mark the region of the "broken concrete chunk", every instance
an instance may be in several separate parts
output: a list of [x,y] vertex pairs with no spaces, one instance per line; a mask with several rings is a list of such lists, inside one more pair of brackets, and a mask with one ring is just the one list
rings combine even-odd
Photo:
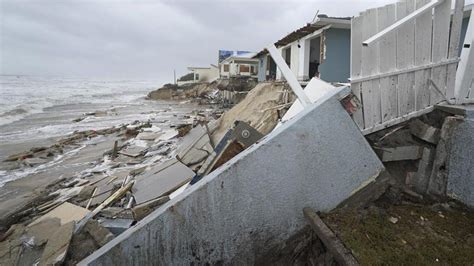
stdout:
[[418,169],[414,179],[414,190],[418,192],[423,194],[426,193],[426,192],[433,167],[433,163],[435,154],[435,149],[425,148],[424,147],[422,157],[418,165]]
[[42,256],[40,260],[40,265],[61,265],[65,258],[67,253],[74,229],[75,224],[73,221],[63,225],[55,232],[53,234],[48,241]]
[[146,174],[136,177],[136,183],[132,190],[134,196],[137,204],[141,204],[159,197],[171,191],[171,192],[190,180],[194,176],[194,172],[176,159],[172,159],[150,169]]
[[137,157],[144,154],[145,153],[147,149],[146,147],[134,146],[128,146],[128,147],[120,151],[119,154],[120,154],[131,157]]
[[114,238],[114,235],[106,228],[100,225],[98,221],[94,220],[89,220],[86,224],[84,228],[92,237],[95,241],[100,247],[104,245]]
[[11,226],[9,230],[5,234],[4,239],[0,240],[0,265],[18,265],[19,258],[21,254],[22,244],[22,240],[19,240],[25,231],[25,227],[21,224],[17,224]]
[[63,225],[72,221],[78,221],[82,219],[88,212],[88,210],[84,208],[75,205],[64,201],[64,203],[29,224],[29,228],[30,227],[38,223],[47,219],[54,218],[58,218],[61,225]]
[[431,126],[424,123],[420,120],[418,119],[414,119],[416,120],[411,121],[409,126],[411,134],[425,141],[433,144],[437,144],[439,140],[440,134],[440,130],[437,128]]
[[116,236],[122,233],[129,228],[135,223],[135,219],[125,219],[118,218],[114,219],[101,219],[101,226],[110,233],[112,238],[114,234]]
[[400,146],[402,147],[388,148],[383,148],[382,152],[381,159],[384,162],[398,161],[411,160],[417,160],[421,158],[423,147],[419,146]]
[[178,136],[179,132],[178,131],[174,129],[169,129],[171,130],[166,131],[159,137],[157,141],[165,141],[170,140]]
[[137,135],[136,138],[140,140],[146,140],[153,141],[157,139],[161,136],[163,135],[163,133],[157,132],[142,132]]
[[32,244],[36,246],[41,246],[47,242],[48,240],[58,229],[61,226],[60,219],[56,218],[49,218],[41,221],[33,225],[27,227],[26,232],[27,237],[33,239],[33,243]]
[[210,143],[210,139],[208,134],[205,128],[200,125],[198,125],[190,131],[186,137],[183,140],[177,151],[177,156],[179,157],[180,161],[189,166],[202,162],[212,153],[214,149]]
[[450,116],[446,117],[441,130],[440,139],[438,144],[436,148],[436,152],[435,157],[433,164],[433,168],[428,185],[427,192],[434,196],[440,196],[444,197],[446,195],[448,168],[447,164],[448,162],[448,155],[451,148],[451,145],[449,141],[452,137],[455,131],[456,127],[464,121],[464,119],[457,117]]

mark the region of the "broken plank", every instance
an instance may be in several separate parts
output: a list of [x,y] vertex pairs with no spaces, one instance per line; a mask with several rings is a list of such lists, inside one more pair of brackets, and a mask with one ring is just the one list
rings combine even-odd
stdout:
[[118,190],[108,198],[101,204],[92,211],[87,214],[82,220],[78,222],[75,229],[75,233],[79,232],[82,228],[87,222],[89,220],[92,218],[103,209],[114,202],[122,197],[131,189],[135,182],[136,181],[132,181],[123,187]]
[[308,207],[303,209],[303,213],[308,220],[311,226],[319,238],[324,244],[327,249],[334,257],[336,261],[342,265],[359,265],[359,264],[352,254],[350,250],[347,249],[341,241],[321,219],[313,209]]

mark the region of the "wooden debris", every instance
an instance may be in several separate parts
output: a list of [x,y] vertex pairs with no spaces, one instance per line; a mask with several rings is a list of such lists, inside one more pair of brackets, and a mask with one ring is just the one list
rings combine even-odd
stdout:
[[122,197],[131,189],[135,182],[136,181],[132,181],[127,184],[127,185],[123,187],[118,190],[92,211],[87,214],[77,225],[75,229],[75,233],[79,232],[86,223],[98,213],[103,209],[114,202]]
[[337,262],[342,265],[359,265],[359,264],[352,254],[350,250],[347,249],[341,241],[330,229],[320,218],[314,210],[310,208],[304,208],[303,213],[310,223],[311,226],[317,235],[321,240],[324,244],[327,249],[334,257]]
[[114,145],[112,153],[112,160],[116,158],[117,158],[118,148],[118,142],[117,139],[114,143]]

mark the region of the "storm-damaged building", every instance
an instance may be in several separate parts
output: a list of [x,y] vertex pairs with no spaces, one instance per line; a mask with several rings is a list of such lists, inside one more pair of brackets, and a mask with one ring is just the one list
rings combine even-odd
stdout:
[[258,71],[258,66],[259,62],[258,59],[253,58],[256,53],[252,52],[236,51],[231,54],[224,55],[226,51],[221,50],[219,53],[219,70],[221,78],[230,78],[243,76],[244,77],[251,77],[256,78]]
[[[350,18],[341,18],[329,17],[325,15],[319,15],[315,21],[304,26],[290,33],[275,43],[275,45],[294,74],[301,83],[309,80],[313,77],[318,77],[329,82],[347,82],[350,75],[350,38],[351,34],[350,30],[351,26]],[[272,80],[281,80],[283,76],[265,49],[253,57],[259,60],[259,64],[258,77],[259,81]]]

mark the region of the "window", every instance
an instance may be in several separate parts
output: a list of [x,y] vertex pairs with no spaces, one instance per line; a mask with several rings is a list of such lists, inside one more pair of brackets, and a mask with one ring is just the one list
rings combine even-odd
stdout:
[[240,65],[240,72],[243,73],[249,73],[250,71],[250,67],[247,65]]
[[224,71],[223,69],[224,72],[229,72],[229,65],[227,64],[226,63],[223,67]]
[[253,74],[257,74],[257,67],[253,65],[250,67],[251,74],[252,73]]

